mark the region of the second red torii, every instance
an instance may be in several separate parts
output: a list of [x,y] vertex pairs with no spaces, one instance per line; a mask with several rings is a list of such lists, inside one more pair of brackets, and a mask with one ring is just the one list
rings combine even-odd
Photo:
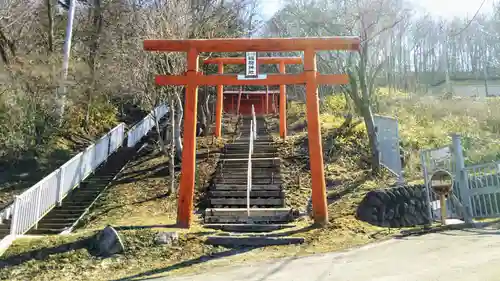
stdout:
[[[279,64],[279,71],[281,74],[285,74],[285,65],[302,64],[303,62],[301,57],[258,57],[257,62],[258,65],[263,64]],[[286,126],[286,88],[284,84],[280,84],[280,96],[279,100],[280,120],[280,135],[283,139],[286,138],[287,133]],[[245,64],[246,60],[245,57],[225,57],[221,58],[210,58],[203,61],[204,64],[218,64],[218,74],[224,74],[224,64]],[[216,117],[215,136],[220,138],[221,134],[222,115],[223,107],[223,85],[217,85],[216,112]]]

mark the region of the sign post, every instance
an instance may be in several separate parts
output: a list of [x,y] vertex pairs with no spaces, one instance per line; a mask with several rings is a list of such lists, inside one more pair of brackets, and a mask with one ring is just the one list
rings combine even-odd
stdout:
[[435,193],[439,195],[440,199],[441,221],[442,225],[446,225],[446,196],[451,192],[453,185],[453,180],[452,176],[448,171],[442,170],[436,170],[432,175],[430,180],[431,182],[431,187]]
[[257,56],[257,52],[246,52],[245,56],[246,60],[245,62],[246,66],[245,77],[248,78],[257,78],[258,76],[258,71]]

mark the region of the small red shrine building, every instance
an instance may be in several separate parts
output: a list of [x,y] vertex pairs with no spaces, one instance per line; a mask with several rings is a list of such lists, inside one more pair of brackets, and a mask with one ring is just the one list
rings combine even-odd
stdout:
[[[268,91],[266,95],[266,91],[241,91],[241,95],[239,91],[224,91],[223,98],[223,107],[224,113],[229,114],[238,114],[238,100],[239,102],[239,114],[244,115],[251,115],[251,110],[253,104],[257,115],[270,114],[279,113],[279,91]],[[267,107],[266,104],[266,99],[267,101]],[[241,99],[239,101],[240,95]]]

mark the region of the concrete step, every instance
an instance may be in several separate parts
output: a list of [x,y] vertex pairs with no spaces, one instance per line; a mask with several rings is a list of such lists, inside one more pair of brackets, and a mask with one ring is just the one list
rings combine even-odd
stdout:
[[[238,147],[226,148],[222,149],[222,153],[227,154],[241,154],[248,153],[250,148],[249,146],[244,146],[246,147]],[[254,146],[253,154],[254,153],[278,153],[278,149],[274,147]]]
[[43,235],[41,234],[48,235],[54,235],[59,234],[65,230],[67,229],[58,227],[57,228],[43,227],[39,227],[36,229],[31,229],[29,232],[30,235]]
[[[248,171],[248,167],[244,167],[240,166],[241,167],[236,167],[229,165],[224,166],[222,165],[217,165],[217,167],[215,170],[216,173],[222,172],[241,173],[245,173],[245,175]],[[261,173],[274,174],[279,173],[281,172],[281,168],[280,166],[270,167],[253,167],[253,164],[252,166],[252,172],[255,173]]]
[[67,227],[72,225],[72,222],[43,222],[39,222],[38,226],[38,230],[43,229],[51,229],[56,230],[60,229],[61,231]]
[[[248,153],[230,153],[228,154],[222,154],[220,157],[221,160],[234,159],[248,159]],[[252,155],[252,160],[256,159],[265,158],[277,158],[277,153],[255,153],[253,154]]]
[[[218,183],[216,184],[211,186],[209,190],[216,191],[233,191],[231,190],[237,191],[242,190],[246,191],[248,185],[244,184],[226,184]],[[282,189],[281,184],[272,184],[258,185],[253,182],[253,184],[251,190],[254,191],[281,191]]]
[[235,247],[252,246],[256,247],[263,246],[289,245],[294,244],[301,244],[305,242],[305,239],[302,237],[264,237],[266,236],[258,237],[237,237],[215,236],[209,236],[205,242],[212,245],[228,247]]
[[[211,198],[222,197],[242,197],[246,198],[247,194],[246,190],[228,190],[226,191],[209,191],[209,195]],[[261,197],[284,198],[284,191],[275,190],[273,191],[258,191],[252,190],[250,193],[250,198]]]
[[262,232],[269,232],[284,229],[291,228],[296,225],[290,224],[255,224],[249,223],[251,224],[205,224],[204,227],[207,228],[225,231],[230,232],[234,232],[238,233],[245,232],[257,233]]
[[288,223],[294,219],[294,214],[291,208],[250,208],[250,216],[248,216],[246,208],[207,208],[205,211],[205,223],[231,223],[235,224],[248,223],[267,223],[265,224]]
[[[272,137],[270,136],[259,136],[258,134],[257,139],[253,139],[254,145],[274,145],[274,141]],[[248,146],[250,139],[249,134],[242,136],[234,141],[233,144],[247,144]]]
[[[209,201],[212,206],[217,206],[246,207],[247,205],[247,198],[229,198],[210,198]],[[250,198],[250,206],[254,206],[277,207],[285,207],[285,198]]]
[[[278,167],[282,164],[280,158],[274,157],[258,158],[254,158],[254,155],[252,155],[252,167],[258,168],[259,167]],[[247,167],[248,165],[248,154],[246,158],[236,158],[238,157],[221,159],[219,162],[219,166],[226,167]]]
[[[229,169],[229,171],[224,172],[216,174],[215,179],[239,179],[246,180],[247,178],[247,172],[235,172]],[[256,172],[252,170],[252,179],[258,180],[259,179],[268,179],[271,181],[275,179],[280,179],[281,177],[279,173],[274,172],[270,173],[268,172],[260,173],[256,173]]]
[[[247,184],[247,181],[245,177],[245,179],[233,178],[217,178],[213,180],[215,184],[223,184],[230,185]],[[263,179],[255,178],[257,179],[252,179],[252,186],[255,185],[272,185],[279,184],[279,185],[283,184],[283,182],[281,178],[271,179]]]
[[10,223],[8,224],[0,224],[0,241],[2,236],[3,237],[9,234],[10,234]]

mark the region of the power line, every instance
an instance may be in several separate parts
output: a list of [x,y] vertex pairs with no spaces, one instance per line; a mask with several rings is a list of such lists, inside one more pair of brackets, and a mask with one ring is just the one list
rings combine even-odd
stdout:
[[458,32],[452,35],[449,35],[449,37],[454,37],[461,34],[462,32],[466,30],[475,19],[479,12],[483,6],[485,4],[486,0],[483,0],[481,4],[470,21],[465,25],[465,27]]

